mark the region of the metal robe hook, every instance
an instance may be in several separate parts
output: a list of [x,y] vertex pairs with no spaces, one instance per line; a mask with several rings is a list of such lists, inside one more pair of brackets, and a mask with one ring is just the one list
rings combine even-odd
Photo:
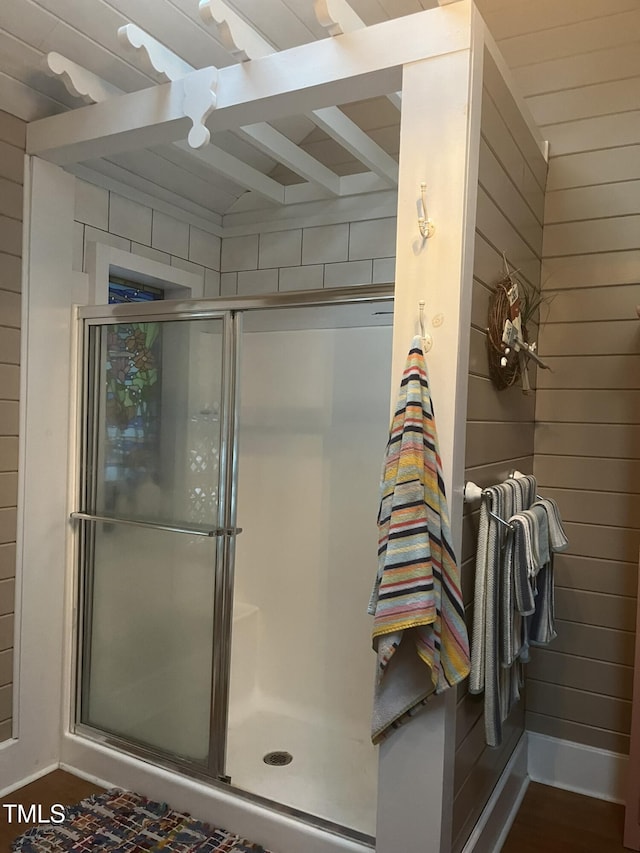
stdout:
[[419,300],[419,322],[423,352],[425,353],[429,352],[433,344],[433,340],[430,334],[425,331],[425,320],[424,316],[425,304],[425,300]]
[[428,217],[426,199],[426,183],[422,182],[420,186],[422,214],[418,219],[418,223],[419,231],[423,239],[427,239],[434,235],[435,229],[435,225]]

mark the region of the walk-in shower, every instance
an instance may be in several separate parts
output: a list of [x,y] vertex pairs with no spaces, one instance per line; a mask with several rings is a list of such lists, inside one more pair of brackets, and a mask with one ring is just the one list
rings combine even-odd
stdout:
[[392,287],[374,287],[257,297],[90,307],[81,310],[83,366],[80,469],[76,512],[79,562],[79,624],[75,732],[229,789],[274,807],[358,837],[372,837],[375,831],[377,755],[368,738],[374,658],[366,606],[376,566],[376,518],[380,467],[388,430],[391,351]]

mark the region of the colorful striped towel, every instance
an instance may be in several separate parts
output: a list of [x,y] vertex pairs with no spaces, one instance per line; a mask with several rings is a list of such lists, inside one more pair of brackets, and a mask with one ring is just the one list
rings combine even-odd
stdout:
[[373,743],[381,741],[389,731],[405,722],[434,693],[440,693],[464,679],[469,674],[469,647],[457,563],[451,544],[448,512],[426,366],[420,340],[417,336],[413,341],[404,374],[385,456],[378,521],[379,532],[378,573],[369,605],[369,614],[374,615],[373,644],[378,656],[372,732]]

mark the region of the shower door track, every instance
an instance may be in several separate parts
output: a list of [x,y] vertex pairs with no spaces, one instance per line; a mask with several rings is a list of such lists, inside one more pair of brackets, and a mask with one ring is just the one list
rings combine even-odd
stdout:
[[[230,441],[226,451],[231,457],[224,486],[225,514],[224,526],[183,527],[136,522],[82,512],[71,512],[71,517],[86,524],[93,521],[121,522],[217,538],[223,551],[221,562],[225,581],[217,598],[214,640],[221,644],[222,650],[215,662],[219,702],[212,701],[212,732],[218,742],[213,744],[207,765],[160,750],[146,744],[81,722],[79,704],[82,688],[79,664],[86,626],[82,601],[85,582],[84,571],[80,575],[79,630],[76,635],[74,655],[76,661],[75,690],[76,697],[73,729],[77,734],[95,742],[138,757],[157,766],[170,769],[233,793],[238,796],[332,833],[373,846],[376,840],[367,834],[234,786],[229,776],[214,774],[211,769],[212,754],[217,753],[213,766],[224,767],[229,686],[230,637],[235,534],[242,530],[235,527],[235,500],[237,481],[237,452],[236,395],[238,379],[238,347],[241,334],[239,319],[243,313],[255,310],[330,306],[394,301],[394,282],[382,284],[248,296],[217,297],[191,300],[172,300],[138,303],[82,306],[77,312],[80,328],[130,320],[138,321],[204,319],[225,314],[232,316],[233,340],[228,342],[226,358],[233,352],[234,368],[227,377],[230,384],[226,431]],[[80,555],[86,548],[87,530],[80,538]],[[81,391],[85,406],[87,374],[83,369],[85,377]],[[88,354],[85,337],[84,357],[86,368]]]
[[78,310],[78,315],[81,320],[106,320],[130,317],[134,312],[136,317],[147,319],[166,318],[168,314],[176,318],[207,319],[209,314],[227,311],[241,313],[245,311],[302,307],[315,307],[348,304],[362,304],[370,302],[393,301],[394,295],[394,282],[381,284],[355,286],[248,296],[224,296],[190,300],[170,300],[142,303],[84,306]]

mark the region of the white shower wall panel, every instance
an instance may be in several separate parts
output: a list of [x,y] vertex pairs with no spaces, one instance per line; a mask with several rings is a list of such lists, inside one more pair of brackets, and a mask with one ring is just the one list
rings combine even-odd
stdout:
[[239,443],[238,524],[244,530],[238,539],[236,561],[236,599],[258,607],[255,661],[234,653],[231,684],[254,678],[260,702],[299,718],[317,719],[355,736],[368,737],[374,661],[367,604],[376,569],[377,534],[376,521],[381,464],[387,437],[391,332],[389,327],[246,333],[243,339]]

